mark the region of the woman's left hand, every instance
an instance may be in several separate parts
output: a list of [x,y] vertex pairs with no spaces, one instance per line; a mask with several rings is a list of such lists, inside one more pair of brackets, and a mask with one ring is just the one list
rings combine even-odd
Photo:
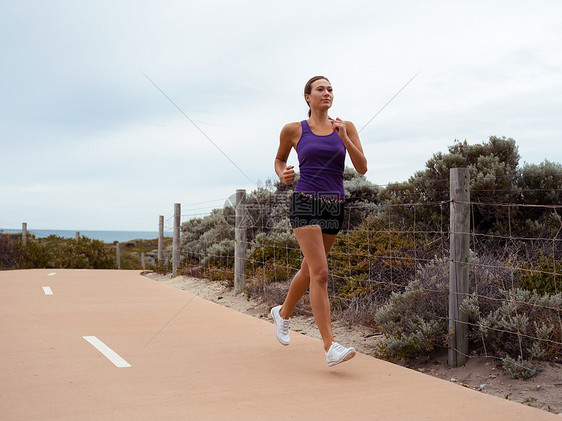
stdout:
[[334,120],[331,120],[333,130],[335,130],[340,138],[340,139],[345,140],[348,136],[346,129],[346,126],[345,122],[338,117]]
[[336,120],[331,120],[332,126],[342,141],[356,170],[361,174],[365,174],[367,171],[367,161],[362,148],[358,133],[353,123],[344,121],[337,117]]

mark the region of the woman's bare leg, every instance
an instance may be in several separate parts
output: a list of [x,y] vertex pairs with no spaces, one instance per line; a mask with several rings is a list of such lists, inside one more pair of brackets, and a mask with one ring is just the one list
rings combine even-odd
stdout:
[[[330,304],[327,289],[328,273],[328,269],[325,244],[328,245],[328,252],[336,237],[334,236],[322,234],[320,226],[310,226],[293,229],[298,242],[309,270],[309,278],[310,298],[313,314],[323,340],[325,351],[329,349],[334,339],[332,334]],[[293,299],[302,297],[306,289],[303,290],[306,280],[302,272],[294,288],[294,294],[290,294],[292,299],[287,304],[287,310],[296,304]],[[293,288],[293,282],[290,287]]]
[[[280,315],[285,319],[289,318],[294,308],[309,288],[310,282],[310,271],[305,257],[302,262],[301,267],[291,282],[290,288],[280,311]],[[335,240],[336,235],[323,234],[323,240],[325,253],[327,256]]]
[[300,269],[294,277],[292,281],[288,292],[279,313],[283,319],[289,319],[293,309],[308,289],[310,281],[309,269],[305,259],[303,259]]

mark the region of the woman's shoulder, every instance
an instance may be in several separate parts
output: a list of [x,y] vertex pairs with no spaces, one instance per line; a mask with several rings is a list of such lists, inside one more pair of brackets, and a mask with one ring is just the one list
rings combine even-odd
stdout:
[[282,133],[284,132],[288,134],[294,134],[299,133],[302,129],[301,122],[292,122],[284,125],[283,130],[282,128]]
[[345,127],[346,125],[346,130],[357,133],[357,130],[353,123],[350,121],[344,121]]
[[292,122],[285,124],[281,131],[281,138],[289,141],[294,144],[300,139],[302,133],[302,129],[301,122]]

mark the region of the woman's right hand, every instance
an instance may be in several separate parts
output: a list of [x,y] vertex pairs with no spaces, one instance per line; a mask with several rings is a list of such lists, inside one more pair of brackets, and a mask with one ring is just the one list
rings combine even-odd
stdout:
[[291,184],[294,180],[295,177],[294,166],[290,165],[292,166],[286,166],[282,173],[280,177],[280,181],[286,184]]
[[302,129],[300,121],[286,124],[283,128],[280,135],[280,142],[274,164],[275,171],[281,182],[288,184],[292,184],[295,178],[294,166],[286,166],[291,149],[296,148],[296,145],[301,136]]

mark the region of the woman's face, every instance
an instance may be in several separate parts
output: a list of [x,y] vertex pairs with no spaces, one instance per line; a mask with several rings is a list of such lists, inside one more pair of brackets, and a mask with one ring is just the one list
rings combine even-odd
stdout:
[[328,109],[331,107],[333,99],[333,93],[331,84],[327,80],[323,79],[320,79],[313,82],[311,86],[311,90],[310,94],[306,94],[305,97],[306,100],[309,104],[311,109]]

